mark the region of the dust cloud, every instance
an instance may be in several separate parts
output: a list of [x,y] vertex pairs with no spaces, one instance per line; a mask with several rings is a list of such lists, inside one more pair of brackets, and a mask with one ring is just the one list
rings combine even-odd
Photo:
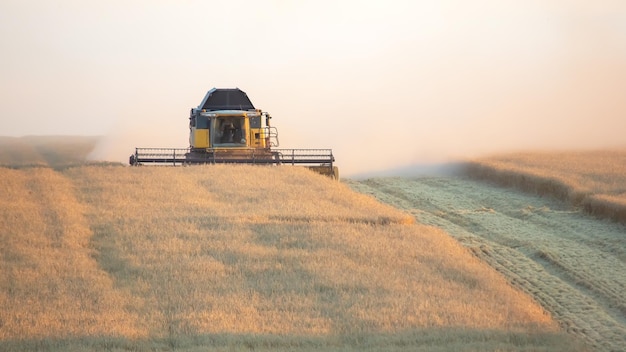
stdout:
[[100,138],[98,143],[88,157],[90,160],[128,163],[130,155],[135,153],[135,148],[184,148],[188,147],[188,138],[187,127],[188,121],[183,113],[179,114],[168,114],[166,102],[163,108],[159,108],[159,103],[154,103],[155,109],[145,109],[145,105],[124,108],[119,114],[120,118],[115,120],[106,133]]
[[[354,54],[329,36],[308,38],[309,49],[274,29],[268,31],[301,52],[299,56],[279,50],[283,56],[250,65],[240,65],[238,74],[229,75],[229,71],[207,77],[201,84],[183,85],[177,101],[171,92],[162,94],[171,97],[152,104],[169,108],[169,123],[124,132],[136,145],[163,145],[168,141],[178,146],[186,143],[187,110],[198,104],[207,90],[215,86],[243,88],[257,107],[270,112],[274,116],[273,123],[278,129],[282,148],[332,148],[344,176],[387,170],[409,170],[417,164],[435,170],[438,165],[488,154],[522,150],[611,148],[625,146],[626,114],[626,28],[618,15],[623,6],[573,8],[566,11],[561,7],[531,3],[509,7],[491,4],[486,11],[462,4],[434,9],[421,9],[438,15],[422,23],[395,25],[378,36],[367,24],[356,24],[369,38],[357,31],[344,29],[337,17],[331,15],[325,24],[347,39],[355,39]],[[294,31],[310,36],[322,24],[301,17]],[[136,131],[149,131],[152,136],[144,136]],[[328,55],[315,50],[335,50]],[[246,77],[236,83],[232,77]]]
[[[6,98],[0,105],[0,134],[71,134],[106,135],[92,157],[125,162],[136,147],[187,147],[188,113],[212,87],[238,87],[247,92],[255,106],[271,113],[283,148],[332,148],[343,176],[423,165],[440,164],[488,154],[520,150],[613,148],[625,146],[626,115],[626,2],[614,0],[564,3],[558,0],[502,1],[481,0],[469,2],[457,0],[373,2],[339,1],[297,2],[236,0],[227,3],[197,2],[144,4],[102,5],[97,17],[89,6],[67,0],[61,7],[27,8],[12,2],[16,10],[0,24],[0,38],[7,42],[5,64],[0,66],[0,91]],[[34,101],[46,111],[33,117],[29,103]],[[218,15],[237,13],[237,26],[232,26],[232,17]],[[217,14],[207,26],[207,13]]]

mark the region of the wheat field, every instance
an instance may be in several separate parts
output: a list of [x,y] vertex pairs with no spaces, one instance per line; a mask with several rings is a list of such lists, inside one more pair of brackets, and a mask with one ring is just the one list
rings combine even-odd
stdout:
[[187,167],[80,166],[57,169],[42,167],[0,168],[0,350],[186,350],[303,350],[554,351],[584,350],[582,345],[563,334],[556,323],[534,300],[509,284],[506,279],[441,230],[416,223],[413,216],[350,190],[347,186],[298,167],[214,165]]
[[626,149],[612,149],[614,150],[545,152],[529,152],[511,153],[478,159],[468,164],[466,171],[470,176],[483,180],[489,180],[509,186],[513,186],[542,195],[548,195],[567,201],[576,206],[581,206],[589,213],[605,218],[609,218],[622,223],[626,223]]

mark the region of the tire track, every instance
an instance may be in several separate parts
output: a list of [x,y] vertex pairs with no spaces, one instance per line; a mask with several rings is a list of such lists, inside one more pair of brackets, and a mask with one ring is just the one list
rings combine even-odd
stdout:
[[92,231],[85,213],[85,209],[76,196],[74,183],[62,174],[49,168],[37,168],[25,170],[9,170],[0,168],[0,175],[10,180],[4,189],[0,189],[0,196],[11,196],[10,204],[5,203],[3,210],[6,214],[0,221],[3,234],[0,238],[4,244],[0,248],[0,266],[3,270],[0,276],[0,341],[57,338],[65,338],[73,336],[105,336],[109,334],[132,337],[140,335],[134,314],[128,313],[127,308],[135,303],[125,292],[118,290],[110,276],[99,267],[94,257],[98,254],[91,245]]
[[626,229],[623,225],[597,220],[559,202],[501,188],[459,177],[426,177],[417,179],[397,178],[383,178],[346,182],[355,190],[375,196],[380,200],[408,211],[422,223],[443,228],[474,253],[508,278],[510,282],[532,296],[559,321],[564,330],[583,339],[596,350],[617,351],[626,346],[626,262],[625,257]]

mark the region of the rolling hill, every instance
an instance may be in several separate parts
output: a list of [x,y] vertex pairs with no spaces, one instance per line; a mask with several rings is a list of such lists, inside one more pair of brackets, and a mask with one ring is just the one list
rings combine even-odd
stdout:
[[431,351],[584,350],[581,340],[572,340],[542,306],[443,230],[415,222],[415,217],[304,168],[224,165],[185,167],[127,167],[123,166],[27,167],[23,164],[18,168],[0,168],[0,267],[0,350],[146,350],[163,349],[190,350],[427,350]]

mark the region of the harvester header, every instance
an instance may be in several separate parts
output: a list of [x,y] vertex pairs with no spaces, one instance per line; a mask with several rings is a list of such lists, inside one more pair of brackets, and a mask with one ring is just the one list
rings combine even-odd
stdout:
[[129,160],[131,165],[142,165],[146,164],[163,165],[211,164],[220,163],[272,164],[277,165],[286,164],[307,166],[315,171],[338,179],[338,168],[332,164],[335,160],[331,149],[276,149],[279,145],[277,129],[270,125],[270,114],[254,107],[246,93],[237,88],[213,88],[207,92],[200,104],[195,108],[191,108],[189,119],[189,148],[137,148]]

